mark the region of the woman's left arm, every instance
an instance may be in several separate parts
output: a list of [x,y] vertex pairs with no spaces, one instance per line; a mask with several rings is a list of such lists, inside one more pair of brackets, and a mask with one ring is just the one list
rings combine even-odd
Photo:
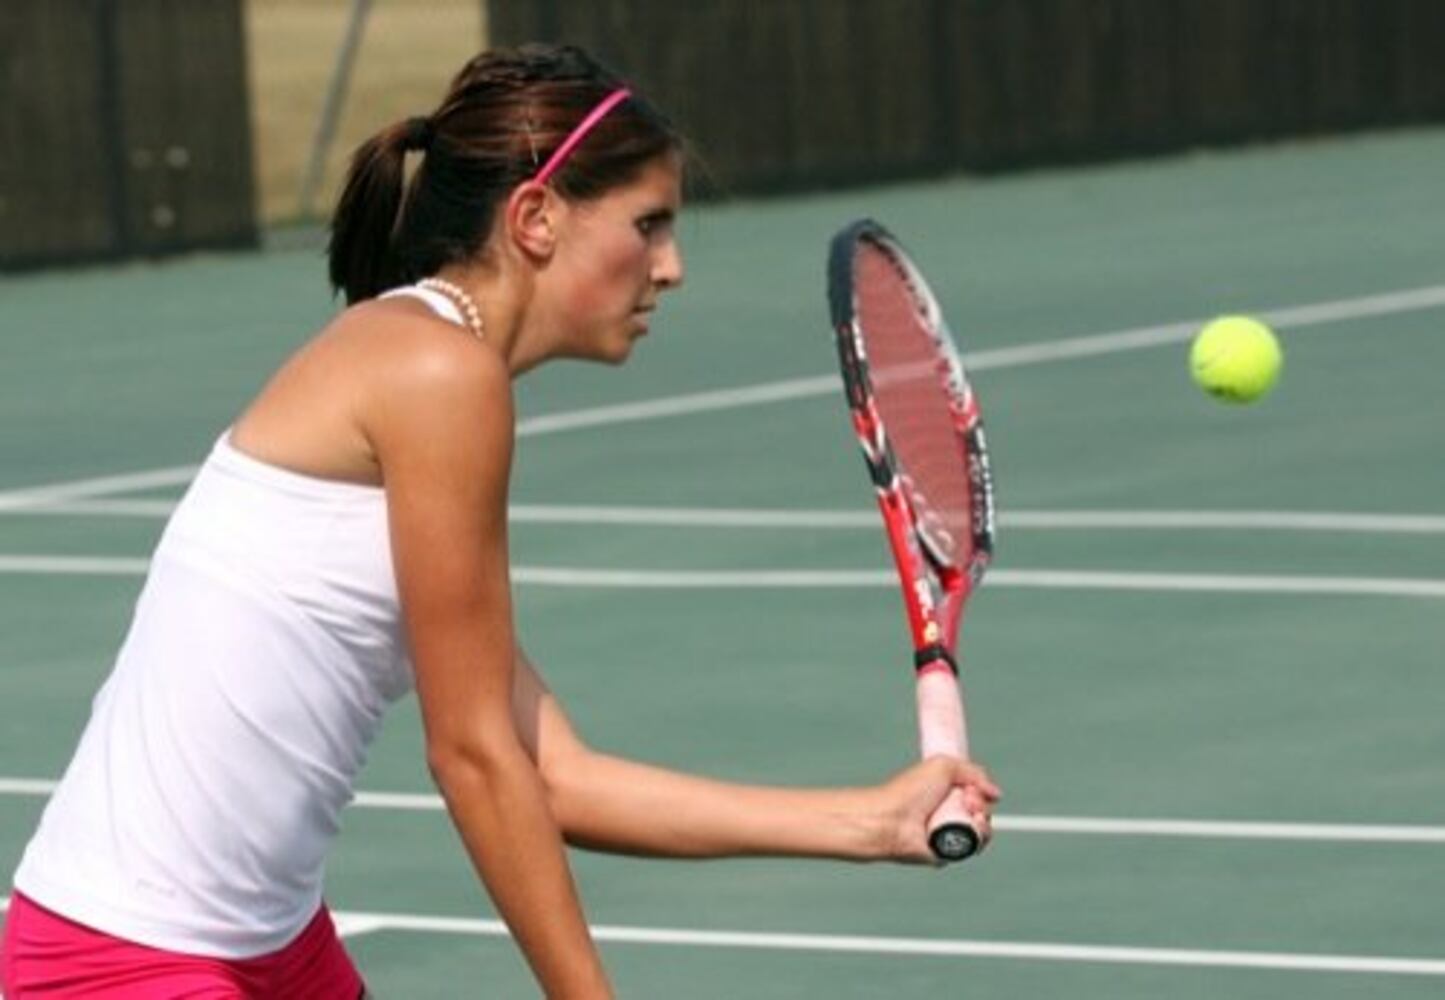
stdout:
[[515,667],[513,707],[519,732],[538,763],[551,808],[569,844],[616,853],[685,858],[708,858],[749,855],[782,855],[934,863],[925,832],[928,817],[953,786],[962,786],[987,836],[989,816],[1000,791],[979,765],[938,757],[911,766],[880,785],[856,788],[783,788],[738,784],[685,774],[593,751],[575,733],[560,705],[519,648]]

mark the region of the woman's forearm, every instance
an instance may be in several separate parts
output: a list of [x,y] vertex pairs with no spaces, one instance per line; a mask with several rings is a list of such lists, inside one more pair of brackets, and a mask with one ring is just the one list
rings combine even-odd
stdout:
[[549,997],[603,998],[612,996],[598,955],[590,936],[566,861],[559,829],[548,807],[542,783],[530,759],[519,746],[512,752],[494,753],[483,759],[472,755],[433,762],[433,772],[469,854],[492,899],[514,935]]
[[575,760],[549,783],[553,810],[569,842],[583,847],[617,853],[696,858],[747,855],[790,855],[865,860],[887,855],[888,830],[873,792],[863,789],[795,789],[742,785],[688,775],[590,751]]
[[521,650],[517,650],[513,712],[517,730],[543,777],[550,807],[568,843],[596,850],[653,856],[705,858],[746,855],[783,855],[862,860],[888,859],[908,863],[937,863],[928,844],[927,820],[951,789],[960,787],[987,840],[991,811],[1000,791],[977,764],[941,757],[915,763],[882,783],[864,788],[795,789],[739,784],[689,775],[596,752],[577,737],[562,708]]

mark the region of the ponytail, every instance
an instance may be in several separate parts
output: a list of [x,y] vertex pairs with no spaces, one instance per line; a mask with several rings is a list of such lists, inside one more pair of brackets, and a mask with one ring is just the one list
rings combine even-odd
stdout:
[[371,298],[401,282],[394,245],[395,230],[404,195],[404,161],[409,139],[409,123],[399,123],[377,134],[357,148],[350,165],[346,182],[333,217],[329,250],[329,279],[334,290],[344,292],[348,305]]

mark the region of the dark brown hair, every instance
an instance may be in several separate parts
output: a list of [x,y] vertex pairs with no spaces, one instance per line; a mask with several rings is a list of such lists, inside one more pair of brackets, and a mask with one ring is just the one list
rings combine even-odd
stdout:
[[[477,256],[491,231],[497,206],[516,185],[535,175],[572,129],[622,81],[577,47],[539,44],[483,52],[457,74],[439,108],[427,117],[404,120],[384,129],[356,149],[332,222],[329,256],[330,282],[351,304],[435,273],[447,264]],[[666,152],[683,150],[683,139],[664,115],[635,92],[596,125],[548,183],[566,199],[588,200],[632,179],[645,164]],[[423,150],[421,162],[408,182],[404,163],[407,150]]]

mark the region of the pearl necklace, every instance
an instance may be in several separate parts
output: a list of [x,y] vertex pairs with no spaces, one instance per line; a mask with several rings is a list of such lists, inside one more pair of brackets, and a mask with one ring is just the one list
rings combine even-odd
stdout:
[[454,283],[435,277],[429,277],[417,282],[417,287],[431,290],[441,294],[458,307],[464,319],[465,325],[471,333],[479,339],[484,339],[484,329],[479,310],[474,300],[462,289]]

